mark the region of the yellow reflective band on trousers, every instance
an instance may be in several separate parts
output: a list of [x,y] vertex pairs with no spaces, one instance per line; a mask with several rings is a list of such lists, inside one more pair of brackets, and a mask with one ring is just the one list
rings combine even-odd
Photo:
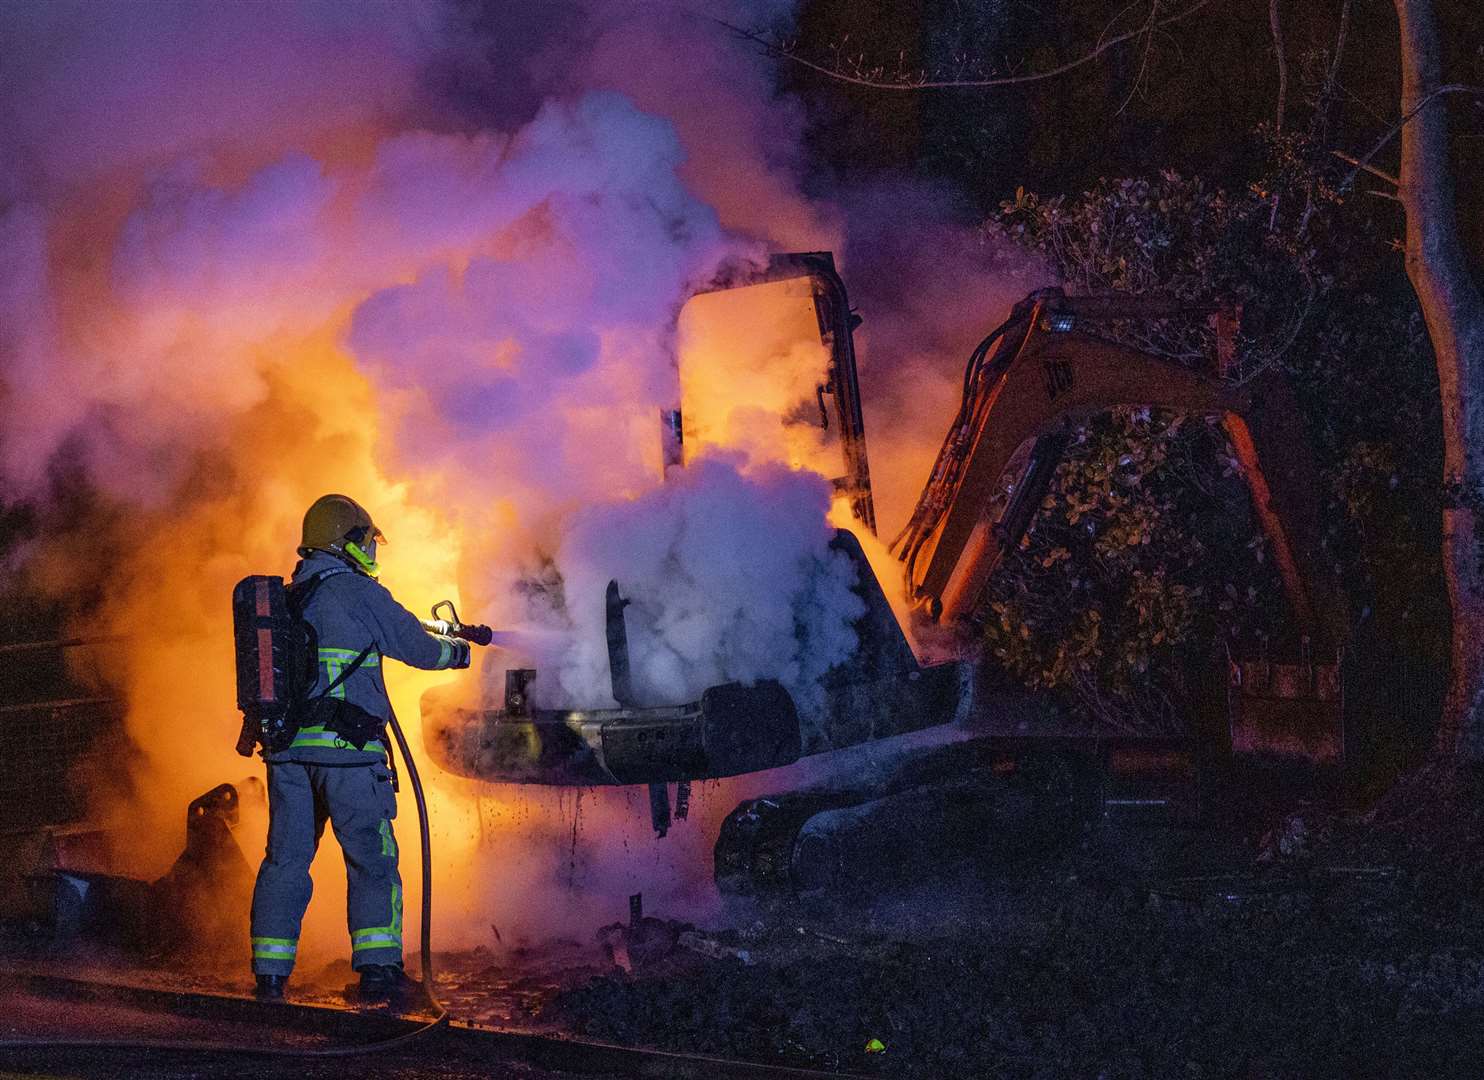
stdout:
[[392,830],[390,821],[382,820],[379,827],[381,838],[381,852],[383,856],[395,858],[398,853],[396,842]]
[[402,946],[402,901],[400,885],[393,885],[391,895],[392,918],[390,924],[385,926],[356,929],[351,932],[352,953],[381,949],[394,949],[400,951]]
[[292,939],[265,937],[251,937],[253,959],[291,961],[295,960],[297,945],[296,940]]
[[[319,663],[324,665],[328,684],[334,682],[340,675],[343,669],[351,664],[362,652],[358,649],[346,649],[330,647],[319,647],[318,652]],[[361,662],[361,668],[379,667],[380,657],[374,650]],[[343,684],[331,690],[330,696],[343,700],[345,696],[345,685]]]

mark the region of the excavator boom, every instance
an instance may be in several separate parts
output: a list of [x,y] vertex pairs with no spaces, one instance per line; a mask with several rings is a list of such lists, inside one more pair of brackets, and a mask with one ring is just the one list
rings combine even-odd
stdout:
[[1204,314],[1217,319],[1221,356],[1228,357],[1231,320],[1220,309],[1183,306],[1171,301],[1108,297],[1068,298],[1056,290],[1042,290],[1018,304],[1010,319],[977,350],[966,371],[963,401],[913,515],[892,546],[905,566],[908,594],[928,617],[951,625],[973,616],[988,580],[1004,553],[1019,543],[1046,491],[1069,430],[1094,415],[1118,407],[1150,407],[1218,418],[1230,440],[1283,579],[1298,630],[1303,637],[1338,647],[1346,638],[1347,617],[1339,589],[1322,554],[1317,513],[1317,475],[1296,407],[1282,376],[1270,371],[1241,385],[1100,337],[1083,328],[1098,319]]

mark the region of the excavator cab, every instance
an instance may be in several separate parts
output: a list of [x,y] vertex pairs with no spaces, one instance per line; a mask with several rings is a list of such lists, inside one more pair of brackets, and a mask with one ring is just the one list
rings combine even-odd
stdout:
[[746,267],[727,274],[689,298],[677,320],[681,463],[713,446],[742,451],[753,461],[774,461],[830,478],[837,496],[847,501],[851,517],[872,534],[876,528],[853,336],[860,319],[853,313],[830,252],[774,255],[761,267]]

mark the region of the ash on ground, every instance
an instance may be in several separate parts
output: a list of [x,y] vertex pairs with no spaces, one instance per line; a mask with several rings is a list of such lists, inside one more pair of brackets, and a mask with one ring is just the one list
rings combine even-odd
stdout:
[[1253,799],[1238,791],[1201,828],[1132,827],[1103,822],[1058,850],[991,867],[961,861],[904,889],[873,897],[794,899],[736,910],[732,927],[699,929],[648,918],[609,972],[555,996],[541,1011],[547,1021],[592,1038],[858,1073],[913,1077],[1263,1078],[1484,1075],[1484,793],[1479,778],[1457,778],[1442,789],[1431,779],[1394,792],[1381,807],[1344,807],[1337,797]]

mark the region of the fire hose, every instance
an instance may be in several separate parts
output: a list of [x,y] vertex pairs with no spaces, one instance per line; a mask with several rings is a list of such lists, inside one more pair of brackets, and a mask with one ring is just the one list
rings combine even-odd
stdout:
[[[420,961],[423,991],[436,1014],[433,1019],[413,1030],[390,1038],[349,1046],[296,1048],[186,1040],[65,1038],[0,1039],[0,1050],[49,1049],[106,1050],[155,1050],[229,1053],[291,1058],[314,1057],[345,1057],[380,1051],[406,1044],[448,1024],[450,1017],[436,994],[431,947],[432,886],[430,829],[425,795],[415,760],[393,709],[387,719],[414,795],[418,816],[421,861]],[[442,601],[431,610],[435,621],[423,623],[431,631],[488,646],[494,635],[489,626],[462,624],[451,601]],[[446,606],[450,618],[441,621],[437,613]]]

